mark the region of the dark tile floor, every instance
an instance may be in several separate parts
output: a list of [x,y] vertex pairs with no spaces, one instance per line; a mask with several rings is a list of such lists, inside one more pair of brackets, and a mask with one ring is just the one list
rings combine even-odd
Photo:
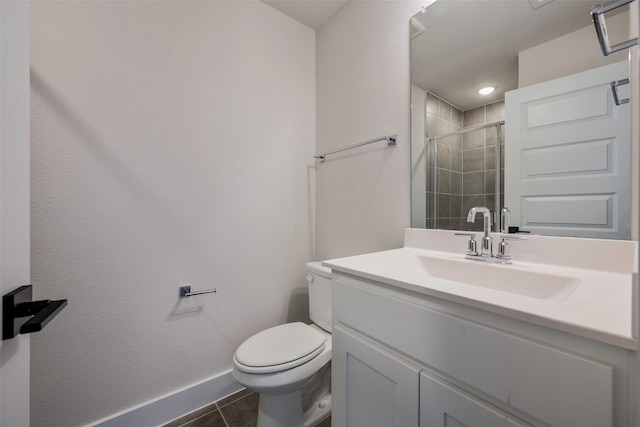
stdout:
[[[258,394],[245,389],[244,390],[210,405],[163,426],[164,427],[255,427],[257,422]],[[331,417],[321,422],[317,427],[331,427]]]

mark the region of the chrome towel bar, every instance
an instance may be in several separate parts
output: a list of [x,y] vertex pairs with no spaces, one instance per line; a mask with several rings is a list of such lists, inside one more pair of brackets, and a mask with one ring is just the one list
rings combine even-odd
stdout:
[[385,136],[358,143],[354,144],[338,149],[320,154],[314,156],[315,159],[319,159],[321,163],[324,161],[326,156],[365,145],[384,140],[387,141],[389,146],[397,145],[396,144],[397,135],[390,136]]
[[619,0],[603,5],[597,5],[592,8],[591,13],[599,43],[604,56],[607,56],[611,53],[619,51],[633,46],[638,44],[638,37],[611,46],[609,41],[606,27],[604,14],[612,10],[630,3],[635,0]]

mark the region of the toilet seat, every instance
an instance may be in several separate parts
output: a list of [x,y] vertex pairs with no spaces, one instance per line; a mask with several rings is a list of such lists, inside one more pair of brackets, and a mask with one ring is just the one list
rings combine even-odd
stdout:
[[291,369],[301,365],[316,357],[324,349],[326,340],[325,336],[310,326],[300,322],[295,322],[276,326],[260,332],[246,340],[237,350],[233,357],[238,370],[248,373],[265,374]]

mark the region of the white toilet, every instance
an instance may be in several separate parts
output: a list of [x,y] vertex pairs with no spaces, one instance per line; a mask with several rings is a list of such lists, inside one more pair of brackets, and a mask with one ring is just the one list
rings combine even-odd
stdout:
[[284,324],[267,329],[256,334],[244,341],[235,352],[233,360],[233,376],[239,383],[260,394],[257,427],[308,427],[314,425],[328,416],[331,410],[331,401],[329,381],[330,375],[332,313],[331,309],[332,297],[331,270],[321,266],[320,262],[309,262],[307,266],[307,278],[309,289],[309,307],[310,317],[314,324],[310,325],[299,322]]

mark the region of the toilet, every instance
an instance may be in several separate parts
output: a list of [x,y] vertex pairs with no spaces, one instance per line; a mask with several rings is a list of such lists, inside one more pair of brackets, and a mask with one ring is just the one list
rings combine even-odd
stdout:
[[311,262],[306,264],[307,270],[306,278],[309,286],[309,309],[310,319],[315,323],[310,325],[300,322],[283,324],[262,331],[249,338],[238,347],[233,358],[233,377],[241,384],[259,394],[259,405],[257,427],[312,427],[330,415],[331,408],[330,377],[332,310],[331,312],[332,295],[331,270],[322,266],[320,262]]

